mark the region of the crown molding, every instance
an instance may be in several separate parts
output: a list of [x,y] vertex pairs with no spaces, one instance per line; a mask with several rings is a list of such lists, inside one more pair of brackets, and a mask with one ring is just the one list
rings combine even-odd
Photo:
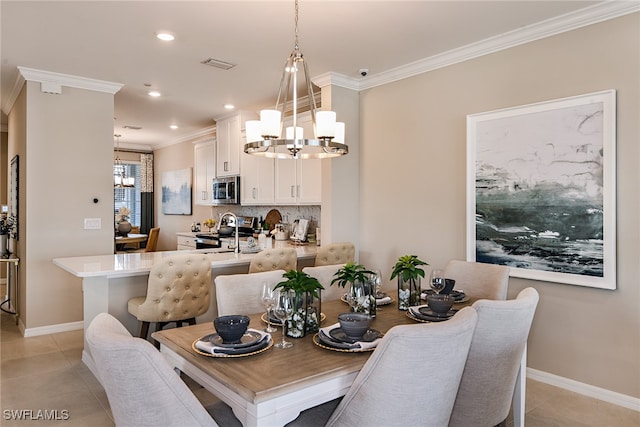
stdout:
[[5,103],[2,106],[2,111],[8,116],[25,82],[25,78],[19,72],[18,75],[14,82],[9,95],[6,99]]
[[189,134],[182,136],[179,138],[172,140],[159,144],[153,146],[152,150],[156,150],[162,148],[186,142],[198,143],[208,139],[216,137],[216,124],[208,127],[201,129]]
[[382,85],[441,68],[513,47],[615,18],[640,11],[640,1],[622,1],[614,0],[601,3],[573,12],[556,17],[493,37],[469,44],[465,46],[435,55],[364,78],[354,78],[336,73],[329,72],[312,79],[314,83],[320,87],[331,85],[335,85],[359,91]]
[[48,84],[52,84],[89,90],[114,94],[118,92],[124,85],[123,84],[70,75],[52,72],[18,66],[21,75],[28,81],[33,81]]

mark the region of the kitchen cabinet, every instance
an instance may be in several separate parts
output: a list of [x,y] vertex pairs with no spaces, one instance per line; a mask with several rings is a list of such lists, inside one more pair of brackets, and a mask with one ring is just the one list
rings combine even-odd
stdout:
[[274,159],[251,155],[241,152],[241,205],[268,205],[274,203]]
[[198,143],[194,146],[194,176],[195,185],[194,200],[196,205],[212,205],[212,180],[216,177],[215,170],[216,165],[215,158],[215,143],[213,139],[209,141]]
[[231,176],[240,174],[240,155],[243,151],[242,132],[244,129],[246,120],[250,120],[257,119],[257,115],[249,112],[241,112],[232,116],[226,117],[216,121],[217,144],[216,145],[216,173],[218,177]]
[[196,248],[195,233],[178,233],[177,236],[177,250],[195,250]]

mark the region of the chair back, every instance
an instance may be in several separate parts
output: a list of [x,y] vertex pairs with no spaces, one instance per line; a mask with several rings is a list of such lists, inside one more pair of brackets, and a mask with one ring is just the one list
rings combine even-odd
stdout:
[[162,425],[191,426],[218,426],[189,389],[154,346],[145,340],[132,337],[120,322],[108,313],[101,313],[93,319],[86,332],[86,338],[90,353],[95,363],[98,377],[106,392],[116,426],[154,427]]
[[397,326],[390,329],[369,358],[329,420],[326,426],[409,426],[413,425],[441,427],[448,424],[477,319],[476,311],[469,306],[461,310],[451,319],[446,322]]
[[145,249],[145,252],[154,252],[156,251],[160,228],[156,227],[151,229],[150,230]]
[[135,314],[139,321],[154,322],[169,322],[197,317],[207,312],[210,305],[210,293],[212,289],[211,272],[211,262],[205,254],[192,253],[188,254],[174,253],[163,257],[152,265],[149,276],[145,301],[137,309]]
[[297,269],[297,251],[293,248],[274,248],[262,250],[251,259],[248,273],[254,273],[267,271],[280,270],[288,271]]
[[506,419],[508,415],[522,356],[525,348],[534,314],[539,298],[538,292],[533,288],[526,288],[520,292],[515,300],[502,301],[478,300],[472,305],[479,316],[449,426],[470,426],[489,427],[497,425]]
[[505,300],[507,296],[507,292],[509,281],[509,267],[484,263],[455,260],[450,260],[447,264],[444,271],[445,277],[455,280],[455,289],[464,290],[467,295],[474,298],[478,298],[496,300]]
[[317,251],[314,266],[320,266],[338,264],[355,263],[355,247],[353,243],[347,242],[341,243],[333,243],[321,246]]
[[276,270],[263,272],[246,274],[226,275],[221,275],[214,278],[217,301],[218,316],[237,314],[247,315],[264,312],[266,311],[261,302],[261,296],[263,284],[268,283],[272,289],[275,285],[284,280],[283,276],[285,270]]
[[321,300],[324,301],[339,300],[347,291],[347,290],[337,285],[331,286],[331,282],[334,278],[336,272],[346,264],[332,264],[334,265],[329,265],[309,267],[304,267],[302,271],[317,279],[324,288],[321,292]]

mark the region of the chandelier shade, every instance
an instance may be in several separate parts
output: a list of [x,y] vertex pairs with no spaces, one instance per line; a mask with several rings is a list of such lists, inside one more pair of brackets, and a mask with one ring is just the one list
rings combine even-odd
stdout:
[[[317,106],[309,75],[308,66],[299,48],[298,39],[298,0],[295,0],[295,42],[294,49],[287,60],[282,76],[275,108],[271,110],[261,110],[260,115],[260,120],[245,122],[247,141],[243,148],[245,153],[269,158],[284,159],[317,159],[337,157],[348,154],[348,148],[344,140],[345,128],[344,123],[336,122],[336,113],[332,111],[317,111]],[[314,130],[314,135],[304,135],[302,128],[298,124],[298,117],[300,113],[300,108],[304,103],[300,101],[299,84],[305,92],[309,100],[308,105]],[[285,128],[284,123],[286,108],[290,103],[292,107],[291,126]]]

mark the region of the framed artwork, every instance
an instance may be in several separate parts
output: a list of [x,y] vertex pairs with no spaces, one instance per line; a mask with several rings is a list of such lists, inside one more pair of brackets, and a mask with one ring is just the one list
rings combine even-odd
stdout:
[[511,276],[552,282],[608,289],[616,289],[616,178],[615,90],[599,92],[467,116],[467,260],[510,266]]
[[192,215],[192,177],[191,168],[179,170],[163,172],[162,177],[162,213],[169,215]]
[[19,217],[18,215],[19,211],[19,158],[16,154],[12,159],[10,165],[10,210],[10,215],[14,216],[16,220],[15,229],[15,240],[19,240],[18,226],[17,222]]

